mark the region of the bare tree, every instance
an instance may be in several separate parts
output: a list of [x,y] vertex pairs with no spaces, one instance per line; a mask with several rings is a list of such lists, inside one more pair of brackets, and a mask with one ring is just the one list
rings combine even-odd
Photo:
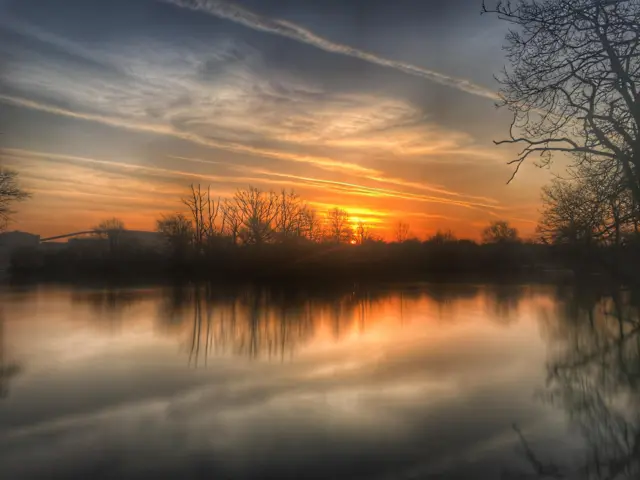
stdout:
[[115,218],[105,219],[93,228],[95,235],[103,239],[108,240],[109,248],[112,252],[117,248],[120,240],[121,234],[125,229],[125,226],[123,221],[114,217]]
[[11,216],[14,212],[11,208],[14,203],[23,201],[30,197],[30,194],[20,187],[18,180],[18,172],[5,168],[0,165],[0,232],[4,230],[8,224]]
[[242,218],[240,210],[233,200],[226,199],[221,206],[222,218],[222,224],[221,229],[222,233],[231,239],[233,246],[238,243],[240,231],[242,224]]
[[543,208],[542,215],[537,230],[543,242],[554,244],[566,243],[574,245],[581,243],[589,244],[592,240],[598,215],[593,203],[587,197],[585,189],[579,184],[555,179],[551,184],[543,188],[542,196]]
[[349,214],[345,210],[338,208],[334,208],[327,213],[327,238],[337,243],[349,243],[353,238],[353,230],[350,221]]
[[358,245],[363,245],[368,241],[373,239],[373,235],[371,231],[371,227],[367,224],[361,220],[357,224],[355,231],[355,240]]
[[281,236],[283,240],[292,237],[302,237],[303,219],[302,217],[305,206],[299,196],[292,190],[288,192],[282,190],[278,198],[278,212],[275,226],[277,233]]
[[103,220],[97,225],[93,227],[93,229],[97,235],[103,238],[107,238],[111,232],[112,233],[116,234],[126,229],[123,221],[117,218],[113,217],[113,218]]
[[428,239],[428,242],[439,245],[456,242],[457,239],[455,235],[451,230],[443,231],[438,230],[435,234]]
[[234,196],[233,200],[241,219],[241,227],[240,234],[245,244],[260,244],[270,242],[274,238],[275,224],[279,211],[278,204],[278,196],[272,192],[264,192],[254,187],[250,187],[245,190],[238,190]]
[[410,228],[409,224],[402,221],[400,221],[395,225],[394,237],[397,243],[402,243],[408,240],[410,235]]
[[519,241],[517,230],[509,225],[508,221],[494,221],[482,231],[482,238],[484,243],[510,243]]
[[519,0],[512,2],[498,2],[490,9],[483,4],[483,12],[492,13],[514,26],[506,38],[506,52],[512,67],[501,75],[501,106],[506,106],[513,114],[510,138],[497,143],[519,144],[524,148],[512,162],[516,167],[514,176],[522,163],[532,155],[540,155],[542,164],[548,164],[554,154],[569,154],[577,163],[608,163],[621,173],[636,202],[640,202],[640,57],[637,52],[640,42],[640,3],[636,1],[588,0]]
[[163,216],[157,222],[157,231],[165,237],[176,253],[183,253],[189,247],[194,240],[195,236],[195,230],[192,222],[182,213]]
[[574,169],[569,179],[554,179],[551,184],[543,188],[542,198],[543,204],[542,216],[538,228],[538,232],[545,243],[563,243],[588,245],[594,243],[621,245],[624,239],[637,235],[637,206],[630,191],[621,184],[625,181],[614,170],[602,168],[603,165],[583,164]]
[[221,199],[216,200],[211,197],[210,185],[205,192],[199,183],[196,187],[193,183],[190,187],[190,197],[183,198],[182,202],[189,208],[194,228],[194,240],[198,248],[202,248],[205,243],[209,243],[218,235],[219,231],[216,222],[220,213]]
[[302,232],[302,236],[313,242],[318,242],[322,240],[322,227],[320,219],[315,209],[305,206],[301,212],[301,218],[300,220]]

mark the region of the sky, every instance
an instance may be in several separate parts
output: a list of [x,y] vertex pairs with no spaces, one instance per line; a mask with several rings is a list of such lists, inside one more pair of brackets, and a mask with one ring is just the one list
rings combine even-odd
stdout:
[[210,186],[213,192],[224,197],[250,185],[265,190],[293,189],[321,213],[337,205],[350,212],[353,221],[364,220],[380,235],[388,239],[399,220],[409,223],[413,234],[423,239],[439,230],[451,230],[460,237],[478,238],[483,227],[493,220],[507,219],[526,237],[533,234],[540,206],[540,187],[549,181],[551,172],[527,162],[509,185],[515,148],[493,144],[507,135],[511,114],[495,106],[498,85],[494,78],[506,63],[502,49],[508,25],[480,12],[481,0],[322,0],[0,0],[0,155],[4,165],[17,170],[34,197],[20,206],[12,228],[50,236],[89,228],[106,218],[119,217],[129,229],[153,230],[158,216],[182,210],[181,199],[192,182]]

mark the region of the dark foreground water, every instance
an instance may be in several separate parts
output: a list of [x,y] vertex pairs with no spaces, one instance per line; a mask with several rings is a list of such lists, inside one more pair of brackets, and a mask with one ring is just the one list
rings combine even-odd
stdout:
[[326,478],[330,479],[533,478],[640,478],[640,346],[637,302],[625,291],[602,295],[589,291],[536,286],[488,285],[413,285],[349,291],[295,292],[198,288],[82,289],[44,287],[0,290],[0,389],[0,479],[189,479]]

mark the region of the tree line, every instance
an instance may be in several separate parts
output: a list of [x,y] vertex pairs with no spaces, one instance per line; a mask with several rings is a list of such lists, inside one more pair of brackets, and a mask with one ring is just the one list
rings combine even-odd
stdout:
[[624,186],[624,182],[613,170],[602,167],[598,168],[585,164],[570,170],[567,178],[556,178],[547,186],[543,188],[542,197],[543,207],[538,229],[539,236],[543,242],[553,244],[565,244],[575,247],[592,248],[606,246],[618,248],[640,245],[639,205],[630,190]]
[[[264,191],[252,186],[237,190],[231,198],[223,198],[212,195],[210,186],[204,188],[199,184],[190,184],[189,194],[181,199],[181,203],[187,207],[187,213],[176,213],[163,215],[156,222],[156,231],[162,235],[175,250],[193,247],[201,251],[207,247],[224,244],[239,245],[254,245],[301,242],[363,245],[367,243],[382,243],[383,239],[371,225],[361,220],[354,223],[346,209],[336,207],[322,214],[308,204],[294,190]],[[20,185],[18,172],[0,165],[0,232],[6,229],[14,212],[13,205],[31,198],[31,193]],[[518,233],[506,220],[491,222],[482,232],[482,242],[487,243],[507,243],[520,241]],[[92,228],[95,235],[104,239],[116,237],[119,232],[126,230],[125,224],[121,219],[114,217],[103,220]],[[393,226],[392,241],[399,243],[419,240],[412,234],[409,223],[400,220]],[[426,241],[435,244],[454,243],[458,240],[453,232],[439,230]]]
[[504,49],[509,64],[497,78],[501,86],[498,105],[513,114],[508,138],[494,143],[519,145],[523,149],[510,163],[515,166],[514,176],[525,161],[535,157],[538,166],[548,166],[558,155],[570,161],[567,175],[552,182],[543,192],[543,211],[538,231],[543,242],[585,248],[608,246],[620,247],[638,243],[638,224],[640,220],[640,37],[640,4],[636,1],[615,0],[529,0],[497,1],[483,2],[482,11],[508,23],[511,28],[505,39]]
[[177,213],[164,216],[157,221],[157,231],[167,238],[174,247],[183,248],[190,244],[200,249],[223,242],[235,245],[258,245],[274,243],[284,243],[299,240],[315,241],[326,240],[338,243],[363,242],[373,238],[364,223],[360,222],[355,230],[352,226],[347,211],[336,207],[323,218],[293,191],[263,191],[254,187],[237,190],[231,198],[212,197],[210,186],[205,189],[200,185],[191,185],[189,195],[181,200],[187,208],[189,213]]
[[[192,246],[201,251],[206,248],[223,244],[238,245],[255,245],[302,242],[362,245],[368,243],[383,241],[372,226],[361,220],[354,223],[346,210],[336,207],[322,214],[308,204],[294,190],[264,191],[251,186],[245,189],[238,189],[232,197],[224,199],[212,195],[211,188],[191,184],[188,196],[181,201],[188,208],[188,213],[176,213],[162,216],[156,223],[157,231],[163,235],[175,249],[185,249]],[[518,232],[505,221],[497,221],[490,224],[483,232],[483,241],[487,243],[519,241]],[[393,241],[400,243],[416,239],[412,234],[409,224],[399,220],[394,226],[392,234]],[[429,239],[437,244],[458,241],[452,231],[438,232]],[[95,228],[107,231],[115,225],[123,229],[123,224],[117,220],[110,220]]]

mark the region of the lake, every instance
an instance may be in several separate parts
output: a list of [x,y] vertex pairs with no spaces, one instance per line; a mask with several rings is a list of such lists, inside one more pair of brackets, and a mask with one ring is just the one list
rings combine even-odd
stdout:
[[0,477],[4,479],[146,479],[169,478],[219,479],[298,478],[338,479],[525,478],[639,478],[640,436],[640,300],[628,291],[534,285],[424,284],[304,290],[189,286],[129,288],[76,288],[61,286],[1,287],[0,297]]

